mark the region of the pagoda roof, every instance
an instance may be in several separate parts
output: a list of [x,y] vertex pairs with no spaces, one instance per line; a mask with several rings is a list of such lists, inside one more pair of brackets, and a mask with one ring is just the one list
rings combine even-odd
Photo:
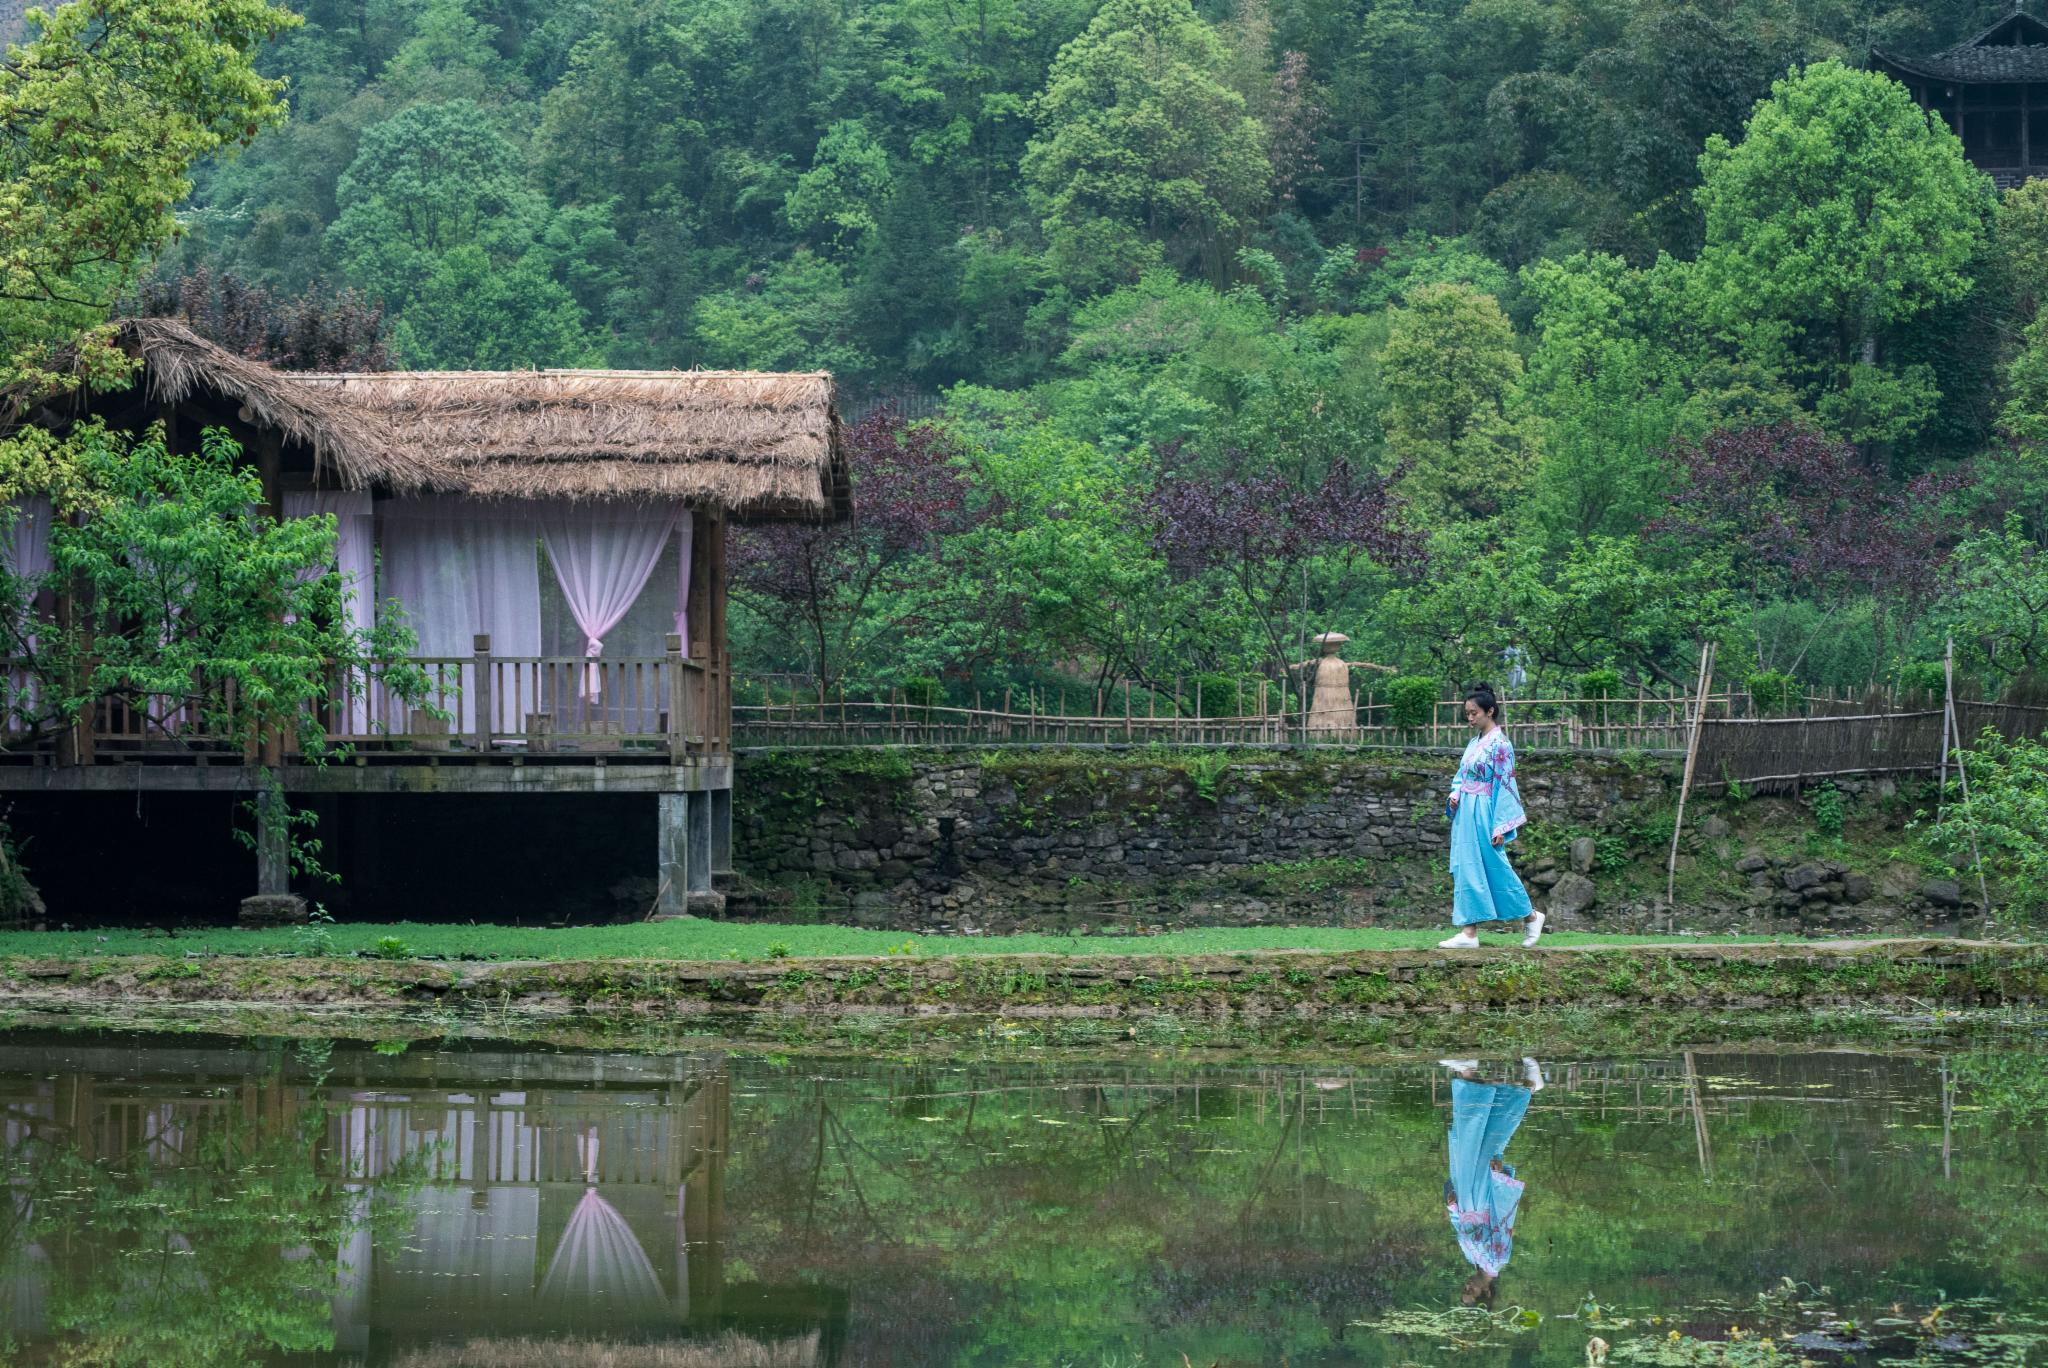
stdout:
[[1872,64],[1926,80],[1965,84],[2048,82],[2048,23],[2016,9],[1965,42],[1928,56],[1906,56],[1873,49]]

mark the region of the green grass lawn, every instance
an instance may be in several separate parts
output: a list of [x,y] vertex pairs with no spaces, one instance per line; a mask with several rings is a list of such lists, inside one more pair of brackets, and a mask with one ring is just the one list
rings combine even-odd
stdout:
[[[1314,928],[1203,928],[1150,936],[1025,934],[1002,936],[920,936],[831,925],[790,925],[683,919],[611,926],[551,928],[405,923],[333,925],[324,929],[333,954],[377,953],[380,941],[391,938],[403,943],[394,956],[531,960],[618,958],[698,960],[745,960],[900,953],[929,956],[1031,953],[1076,954],[1196,954],[1267,950],[1345,951],[1432,948],[1448,931]],[[0,932],[0,955],[31,956],[227,954],[251,955],[308,953],[313,934],[298,929],[252,930],[221,928],[171,934],[149,930]],[[1680,939],[1690,943],[1760,943],[1775,939],[1761,936],[1669,937],[1556,933],[1544,937],[1547,946],[1652,944]],[[1502,933],[1482,937],[1482,944],[1514,945],[1519,936]]]

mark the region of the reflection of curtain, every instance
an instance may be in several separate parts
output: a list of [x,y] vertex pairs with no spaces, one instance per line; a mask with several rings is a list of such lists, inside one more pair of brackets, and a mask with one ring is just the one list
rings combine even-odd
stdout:
[[[285,518],[299,518],[333,514],[337,531],[335,564],[341,575],[349,625],[358,634],[368,634],[374,622],[375,604],[374,523],[371,496],[367,491],[316,491],[285,492],[282,503]],[[361,734],[369,729],[365,703],[359,698],[351,702],[345,715],[330,719],[330,724],[351,734]],[[353,689],[359,694],[365,686],[358,682]]]
[[[396,598],[418,638],[421,656],[467,658],[473,653],[473,634],[489,634],[495,656],[536,657],[540,650],[539,585],[534,524],[520,504],[483,502],[456,497],[428,497],[381,502],[384,583],[380,587],[379,602]],[[510,671],[502,674],[495,701],[494,731],[521,731],[532,700],[530,687],[522,687],[514,698]],[[473,680],[458,706],[447,700],[464,734],[474,730]]]
[[348,1205],[347,1223],[336,1253],[336,1289],[330,1303],[336,1350],[342,1354],[361,1356],[367,1353],[369,1333],[369,1298],[373,1249],[368,1190],[358,1184],[345,1185]]
[[[585,636],[584,654],[594,659],[603,653],[603,636],[622,619],[646,585],[677,522],[678,507],[670,504],[604,503],[553,501],[543,506],[538,517],[543,541],[573,617]],[[582,692],[587,696],[597,692],[597,671],[587,670]]]
[[457,1186],[424,1188],[413,1201],[416,1220],[411,1237],[389,1267],[393,1281],[406,1287],[406,1299],[452,1311],[458,1308],[495,1307],[502,1310],[523,1303],[532,1296],[540,1198],[537,1189],[498,1186],[478,1192]]
[[560,1320],[597,1321],[619,1325],[661,1313],[665,1298],[651,1262],[622,1216],[597,1192],[599,1138],[593,1125],[577,1140],[587,1190],[572,1214],[541,1283],[540,1301]]

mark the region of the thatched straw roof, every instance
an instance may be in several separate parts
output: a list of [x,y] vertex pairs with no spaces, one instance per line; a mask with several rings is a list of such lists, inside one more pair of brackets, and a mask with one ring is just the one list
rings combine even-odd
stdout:
[[726,507],[740,516],[825,521],[846,514],[847,482],[830,374],[550,370],[529,372],[403,372],[294,376],[289,379],[378,422],[393,458],[407,462],[428,489],[498,498],[662,498]]
[[[351,488],[462,493],[491,498],[664,499],[726,509],[742,519],[835,520],[850,511],[849,486],[831,375],[700,371],[605,371],[290,373],[235,355],[170,319],[136,319],[118,324],[120,344],[143,360],[142,386],[150,403],[200,402],[311,449],[316,467]],[[0,430],[26,417],[34,398],[0,395]]]
[[[181,322],[168,319],[129,319],[116,325],[116,344],[143,362],[140,379],[146,402],[173,405],[191,401],[234,412],[255,427],[271,429],[285,441],[301,443],[312,451],[317,466],[332,469],[347,483],[358,488],[379,482],[403,485],[411,476],[406,467],[390,462],[373,421],[267,365],[238,356],[202,338]],[[6,425],[24,418],[42,396],[8,395]]]

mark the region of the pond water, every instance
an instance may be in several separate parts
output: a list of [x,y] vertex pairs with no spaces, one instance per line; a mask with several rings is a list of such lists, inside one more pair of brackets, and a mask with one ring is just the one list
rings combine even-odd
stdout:
[[975,1058],[850,1059],[757,1053],[601,1054],[460,1042],[444,1048],[123,1034],[0,1034],[0,1130],[11,1200],[0,1205],[0,1341],[12,1363],[497,1365],[842,1365],[1581,1364],[1601,1351],[1612,1364],[2048,1364],[2048,1057],[2021,1046],[1936,1053],[1688,1053],[1629,1059],[1545,1058],[1540,1092],[1519,1060],[1479,1058],[1466,1081],[1433,1060],[1309,1065],[1142,1054],[1108,1059],[996,1050]]

